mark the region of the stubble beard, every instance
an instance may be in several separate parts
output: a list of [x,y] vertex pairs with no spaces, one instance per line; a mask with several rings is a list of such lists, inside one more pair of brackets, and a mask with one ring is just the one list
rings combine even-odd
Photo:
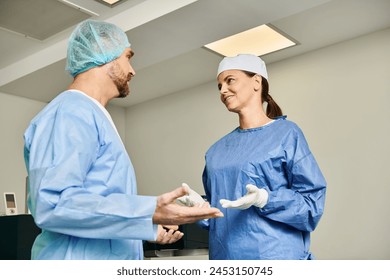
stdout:
[[116,87],[118,91],[118,95],[117,98],[124,98],[128,96],[130,92],[129,87],[129,83],[132,76],[130,72],[126,75],[119,67],[118,64],[114,63],[112,67],[110,69],[108,73],[108,74],[112,80]]

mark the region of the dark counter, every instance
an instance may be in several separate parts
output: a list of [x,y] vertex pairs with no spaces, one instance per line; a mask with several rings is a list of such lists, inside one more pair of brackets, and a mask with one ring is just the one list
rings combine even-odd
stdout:
[[31,259],[31,249],[34,241],[36,237],[41,231],[35,224],[33,219],[31,215],[15,215],[11,216],[0,216],[0,260],[27,260]]

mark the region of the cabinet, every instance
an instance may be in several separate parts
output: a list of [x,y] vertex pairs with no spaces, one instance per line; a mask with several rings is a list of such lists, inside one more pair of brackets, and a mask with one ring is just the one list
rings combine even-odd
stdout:
[[16,215],[12,216],[0,216],[0,260],[26,260],[31,259],[31,249],[34,241],[36,237],[41,231],[35,224],[33,219],[31,215]]

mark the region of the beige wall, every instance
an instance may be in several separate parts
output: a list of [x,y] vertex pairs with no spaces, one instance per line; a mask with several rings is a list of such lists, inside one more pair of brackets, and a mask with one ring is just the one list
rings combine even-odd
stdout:
[[43,108],[45,104],[41,102],[0,93],[0,129],[1,133],[0,142],[0,215],[4,214],[5,210],[3,192],[14,192],[15,194],[19,213],[25,213],[25,179],[27,175],[24,163],[23,148],[23,134],[29,122],[37,112]]
[[[268,65],[271,93],[284,110],[290,120],[295,121],[303,130],[313,152],[319,163],[328,182],[327,202],[324,216],[312,238],[312,249],[318,259],[390,259],[390,202],[390,172],[388,160],[390,156],[390,127],[389,123],[390,89],[390,28],[290,59]],[[201,175],[204,163],[204,153],[211,144],[238,125],[236,116],[228,112],[220,102],[215,81],[201,86],[177,93],[129,108],[126,114],[126,144],[136,170],[140,194],[158,194],[171,190],[184,181],[202,194]]]

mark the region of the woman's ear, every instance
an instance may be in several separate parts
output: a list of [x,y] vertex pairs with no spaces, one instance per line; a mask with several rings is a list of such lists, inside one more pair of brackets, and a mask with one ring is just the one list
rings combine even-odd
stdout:
[[254,83],[254,89],[256,92],[261,90],[262,84],[262,79],[260,75],[255,75],[254,77],[253,75]]

